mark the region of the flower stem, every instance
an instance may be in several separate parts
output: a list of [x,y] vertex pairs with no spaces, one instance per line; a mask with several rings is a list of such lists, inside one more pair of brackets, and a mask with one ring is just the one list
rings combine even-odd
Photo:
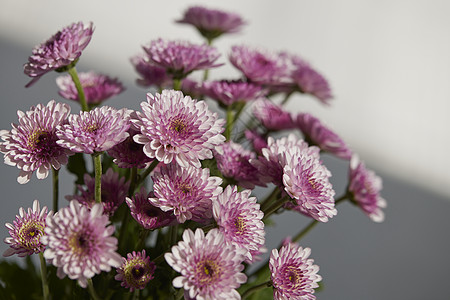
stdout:
[[46,262],[43,256],[43,254],[41,251],[39,254],[40,262],[41,276],[43,292],[43,299],[46,300],[50,299],[49,296],[49,288],[47,278],[47,273]]
[[79,79],[75,66],[68,70],[68,72],[70,75],[74,83],[78,93],[78,96],[81,107],[83,111],[89,111],[89,108],[87,104],[83,88]]
[[173,79],[173,89],[178,91],[181,90],[181,83],[182,83],[181,79]]
[[261,203],[260,209],[262,210],[267,209],[278,196],[280,192],[280,191],[279,187],[275,186],[273,190]]
[[285,98],[282,100],[281,105],[281,106],[285,105],[290,98],[293,92],[288,92],[287,94],[286,92]]
[[56,213],[58,210],[58,205],[59,187],[59,171],[52,167],[52,172],[53,190],[53,211]]
[[92,279],[90,278],[87,279],[88,285],[88,289],[91,296],[94,300],[100,300],[99,296],[97,294],[93,285]]
[[95,179],[95,202],[97,203],[101,203],[101,182],[102,170],[101,157],[101,153],[94,153],[92,155],[94,163]]
[[226,141],[230,141],[232,129],[234,124],[234,113],[231,107],[232,106],[228,106],[226,116],[227,122],[225,130],[225,134]]
[[[130,211],[129,210],[128,205],[126,205],[124,215],[122,220],[119,234],[118,239],[118,249],[120,250],[125,237],[126,228],[128,223],[129,223],[128,220],[130,215]],[[137,182],[137,169],[138,168],[134,167],[131,169],[130,180],[130,184],[128,192],[128,197],[132,197],[134,193]]]
[[241,298],[244,299],[251,295],[253,293],[261,289],[266,288],[271,286],[271,282],[269,281],[259,284],[254,286],[248,289],[243,293]]
[[137,186],[143,182],[146,178],[155,168],[159,163],[159,161],[155,158],[152,162],[150,166],[141,174],[139,175],[137,180],[136,185]]
[[268,217],[274,213],[286,203],[289,199],[288,195],[287,197],[286,195],[285,197],[277,201],[272,205],[266,209],[264,211],[263,209],[264,215],[263,220],[267,219]]

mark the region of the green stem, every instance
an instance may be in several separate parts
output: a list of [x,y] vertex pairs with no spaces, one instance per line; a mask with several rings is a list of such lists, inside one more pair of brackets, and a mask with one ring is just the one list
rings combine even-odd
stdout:
[[205,69],[204,72],[203,77],[203,81],[206,81],[208,79],[209,75],[209,69]]
[[155,158],[152,162],[150,166],[141,174],[138,177],[136,184],[137,186],[143,182],[146,178],[155,168],[159,163],[159,161]]
[[101,182],[102,170],[101,157],[101,153],[94,153],[92,155],[94,163],[95,179],[95,202],[97,203],[101,203]]
[[262,210],[267,209],[278,196],[280,192],[279,186],[278,188],[276,185],[272,191],[261,203],[260,209]]
[[290,92],[286,94],[284,99],[282,100],[281,105],[281,106],[285,105],[290,98],[293,93],[294,92]]
[[100,298],[97,294],[93,285],[92,279],[90,277],[88,280],[87,278],[88,285],[88,289],[91,296],[94,300],[100,300]]
[[46,300],[50,299],[49,296],[50,295],[49,291],[49,287],[47,279],[47,273],[46,262],[45,260],[42,252],[39,253],[40,263],[41,275],[43,294],[43,299]]
[[272,205],[265,210],[263,210],[264,214],[263,220],[267,219],[268,217],[274,213],[280,208],[288,201],[289,201],[289,197],[287,196],[285,196],[285,197],[277,201]]
[[181,90],[181,84],[182,86],[181,82],[182,83],[181,79],[173,79],[173,89],[175,90],[179,90],[177,91]]
[[[123,218],[121,224],[120,230],[118,238],[118,249],[121,249],[125,236],[126,228],[129,222],[128,221],[130,214],[129,210],[128,205],[126,205]],[[137,181],[137,169],[138,168],[134,167],[131,169],[130,180],[130,184],[128,192],[128,197],[131,198],[134,194],[135,189]]]
[[89,111],[89,108],[87,104],[83,88],[79,79],[76,69],[76,67],[74,66],[68,70],[68,72],[70,75],[74,83],[78,93],[78,96],[81,107],[83,111]]
[[52,167],[52,172],[53,190],[53,211],[56,213],[58,210],[58,205],[59,187],[59,171]]
[[139,289],[135,289],[133,293],[133,300],[138,300],[140,297],[140,291]]
[[232,129],[234,124],[234,113],[230,105],[227,108],[226,118],[227,122],[225,130],[225,134],[226,141],[230,141]]
[[175,244],[177,242],[178,238],[178,229],[179,225],[177,224],[172,226],[169,229],[169,236],[170,240],[169,245],[171,246]]
[[241,298],[244,299],[251,295],[253,293],[264,288],[270,287],[272,285],[270,281],[266,281],[268,282],[264,282],[258,285],[256,285],[248,289],[243,293]]

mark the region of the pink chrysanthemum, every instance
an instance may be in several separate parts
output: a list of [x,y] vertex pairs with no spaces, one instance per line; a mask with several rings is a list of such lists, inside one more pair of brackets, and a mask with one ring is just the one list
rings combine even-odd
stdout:
[[142,226],[146,229],[152,230],[172,224],[175,220],[175,216],[170,212],[163,212],[160,208],[153,205],[149,198],[155,198],[154,193],[152,192],[147,193],[143,186],[140,191],[136,195],[131,198],[126,197],[126,202],[130,209],[132,217]]
[[250,141],[254,151],[259,155],[263,154],[262,153],[262,148],[267,148],[268,146],[266,138],[259,133],[255,130],[249,130],[249,129],[245,131],[245,136],[248,141]]
[[154,158],[167,164],[174,161],[185,167],[192,165],[200,167],[200,160],[213,158],[211,149],[225,141],[225,137],[221,134],[224,130],[225,119],[218,119],[217,113],[213,113],[208,109],[207,104],[203,101],[194,100],[188,96],[183,96],[183,92],[171,90],[163,90],[161,94],[147,94],[147,102],[141,102],[142,112],[138,112],[136,117],[132,116],[131,120],[134,124],[142,133],[134,136],[134,140],[140,144],[144,144],[144,151],[147,156]]
[[182,19],[175,21],[178,23],[190,24],[197,28],[201,35],[210,41],[226,33],[234,33],[239,32],[245,23],[241,17],[238,14],[215,9],[210,9],[200,6],[194,6],[189,8],[185,11]]
[[16,253],[20,258],[35,253],[40,253],[44,251],[45,245],[41,243],[41,238],[44,234],[44,230],[46,226],[46,220],[48,208],[44,206],[41,211],[39,201],[34,199],[32,208],[28,208],[27,212],[21,207],[18,214],[12,224],[8,223],[4,224],[9,231],[10,237],[5,238],[4,242],[10,246],[3,254],[4,257],[10,256]]
[[102,106],[94,109],[88,112],[83,111],[78,115],[73,115],[69,116],[68,124],[58,126],[57,134],[60,140],[57,141],[58,144],[75,152],[80,152],[88,154],[99,153],[108,150],[128,137],[128,130],[130,126],[129,119],[130,111],[124,108],[119,110],[106,106]]
[[117,268],[117,274],[114,278],[119,281],[121,281],[121,286],[130,289],[130,292],[132,292],[136,289],[144,289],[147,284],[150,280],[154,278],[154,272],[156,268],[155,264],[150,261],[150,257],[146,255],[146,251],[142,249],[142,252],[133,252],[127,254],[127,258],[123,258],[123,262],[120,268]]
[[165,254],[165,258],[167,262],[173,269],[182,274],[173,280],[173,286],[177,288],[184,288],[185,292],[185,298],[202,300],[213,299],[221,300],[242,299],[236,290],[242,283],[246,282],[247,278],[243,271],[244,267],[241,263],[245,258],[245,254],[246,250],[237,247],[233,244],[227,244],[222,233],[215,229],[210,230],[206,236],[201,229],[197,229],[194,234],[191,229],[186,229],[183,234],[183,240],[176,245],[172,247],[172,251]]
[[136,80],[137,84],[143,87],[149,87],[154,86],[161,89],[166,88],[172,85],[172,80],[167,74],[165,68],[156,65],[152,62],[150,62],[146,55],[137,55],[133,57],[132,56],[131,61],[136,71],[136,72],[142,77]]
[[74,23],[62,29],[45,42],[37,46],[33,49],[32,53],[24,67],[24,73],[29,76],[35,78],[25,86],[28,87],[34,83],[42,76],[50,71],[57,70],[75,63],[81,55],[83,51],[90,41],[94,30],[92,22],[85,25],[81,22]]
[[[118,207],[124,202],[127,195],[130,183],[125,181],[125,177],[120,177],[118,173],[113,171],[111,168],[101,177],[101,199],[104,213],[111,217]],[[81,204],[91,208],[95,203],[95,179],[88,174],[84,174],[84,178],[85,190],[82,185],[77,185],[77,193],[71,196],[69,195],[65,197],[68,201],[75,199]]]
[[351,159],[350,164],[349,181],[350,179],[348,190],[352,195],[351,200],[359,206],[367,216],[375,222],[384,222],[384,214],[381,209],[387,206],[386,200],[379,195],[382,188],[382,179],[373,172],[373,171],[366,169],[364,163],[360,161],[358,156],[354,155]]
[[102,271],[109,272],[112,267],[119,267],[122,263],[122,257],[116,252],[118,240],[112,236],[114,232],[114,226],[109,224],[109,220],[107,216],[103,214],[103,208],[101,204],[94,204],[91,210],[86,207],[79,204],[76,200],[72,200],[68,207],[62,209],[55,214],[47,216],[45,234],[40,241],[47,246],[43,256],[57,268],[57,276],[63,279],[66,275],[73,280],[77,280],[81,287],[87,288],[87,280],[98,274]]
[[223,192],[213,202],[213,212],[214,218],[219,227],[219,231],[224,234],[226,242],[233,243],[238,247],[247,250],[246,258],[246,262],[250,263],[254,262],[259,254],[267,251],[264,247],[265,239],[264,223],[262,221],[264,214],[260,209],[260,205],[257,202],[256,197],[250,197],[251,191],[246,189],[239,193],[236,186],[227,186]]
[[184,78],[182,81],[181,86],[181,90],[184,94],[189,96],[194,99],[198,99],[203,98],[203,93],[202,82],[198,81],[188,78]]
[[164,68],[167,73],[171,75],[173,79],[182,79],[195,70],[207,69],[220,66],[222,64],[215,64],[215,61],[219,58],[220,54],[216,48],[206,45],[199,45],[193,44],[187,41],[169,41],[161,39],[151,41],[149,45],[143,47],[148,56],[148,59],[157,66]]
[[[120,81],[116,78],[112,78],[106,75],[97,73],[90,71],[92,72],[81,72],[78,74],[80,82],[83,88],[87,104],[91,106],[95,106],[112,97],[121,93],[125,89]],[[56,82],[59,88],[59,95],[66,99],[77,101],[79,101],[79,95],[74,83],[70,75],[66,75],[57,77]]]
[[248,102],[264,96],[267,94],[267,91],[263,89],[260,85],[253,84],[238,80],[236,81],[223,80],[221,81],[217,81],[205,82],[202,87],[204,94],[209,97],[217,101],[226,106],[229,106],[235,103],[240,102]]
[[235,182],[242,187],[252,189],[257,185],[262,186],[266,185],[259,180],[260,177],[258,169],[250,163],[250,160],[256,158],[255,153],[245,149],[239,144],[230,141],[218,146],[217,150],[214,155],[216,159],[218,169],[227,179]]
[[253,107],[253,113],[256,118],[263,124],[263,126],[270,130],[277,130],[292,129],[296,127],[292,115],[286,111],[280,106],[267,99],[260,99],[255,101]]
[[154,192],[154,197],[149,199],[154,205],[165,211],[172,211],[180,224],[191,219],[198,222],[205,222],[212,217],[212,200],[216,198],[222,191],[221,185],[222,181],[221,177],[211,176],[209,169],[196,168],[192,166],[184,168],[176,164],[162,165],[152,176]]
[[340,158],[350,160],[352,153],[350,149],[340,137],[335,133],[327,127],[321,123],[321,121],[310,114],[306,113],[299,113],[296,119],[296,123],[299,128],[305,136],[307,142],[312,145],[316,145],[324,151],[331,153],[335,155]]
[[317,274],[319,267],[313,264],[315,260],[308,258],[311,253],[311,248],[303,248],[293,243],[289,243],[286,245],[281,247],[280,251],[273,249],[269,261],[269,266],[271,273],[271,279],[274,290],[274,300],[290,299],[313,300],[317,298],[314,295],[315,289],[319,286],[318,282],[322,280],[321,276]]
[[21,170],[17,180],[23,185],[29,181],[33,172],[36,171],[36,175],[38,179],[43,179],[47,177],[50,169],[53,168],[57,170],[63,165],[68,163],[68,156],[73,154],[73,152],[58,145],[57,140],[56,127],[61,124],[65,124],[70,113],[70,108],[68,104],[56,103],[53,99],[45,106],[39,103],[36,107],[32,107],[26,112],[18,111],[19,124],[12,124],[12,130],[8,131],[4,130],[0,131],[0,137],[4,140],[0,144],[0,150],[4,155],[4,161],[7,165],[16,166]]

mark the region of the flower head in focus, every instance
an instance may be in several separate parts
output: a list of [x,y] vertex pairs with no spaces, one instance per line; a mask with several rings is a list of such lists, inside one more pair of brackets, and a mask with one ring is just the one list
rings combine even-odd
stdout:
[[34,79],[25,86],[28,87],[35,83],[39,78],[48,72],[70,66],[75,64],[90,41],[94,30],[92,23],[84,24],[81,22],[74,23],[62,29],[45,42],[35,47],[32,51],[32,55],[28,58],[28,62],[24,66],[24,73],[30,77]]
[[46,105],[39,104],[35,107],[31,107],[27,112],[18,111],[19,124],[12,124],[12,130],[8,131],[4,130],[0,131],[0,137],[4,140],[0,144],[0,150],[4,155],[4,160],[7,165],[16,166],[21,170],[17,181],[22,184],[27,183],[30,179],[33,172],[36,171],[36,175],[38,179],[43,179],[47,177],[49,172],[52,168],[59,170],[62,165],[67,164],[68,160],[68,156],[73,154],[73,152],[57,144],[58,138],[56,132],[57,126],[66,123],[70,112],[70,106],[66,104],[56,103],[53,99]]
[[225,106],[229,106],[235,103],[240,102],[248,102],[264,96],[267,94],[267,91],[263,89],[260,85],[249,83],[239,80],[232,81],[226,80],[219,81],[215,81],[205,82],[202,87],[204,94],[209,97],[217,101],[221,104]]
[[117,267],[117,274],[114,278],[119,281],[121,281],[121,286],[130,289],[130,292],[132,292],[136,289],[144,289],[147,284],[150,280],[154,278],[154,272],[156,268],[155,264],[150,261],[150,257],[146,255],[146,251],[142,249],[142,252],[133,252],[127,254],[127,258],[123,258],[123,262],[119,269]]
[[10,237],[5,238],[4,242],[10,246],[3,254],[4,257],[10,256],[16,253],[20,258],[35,253],[40,253],[44,251],[45,245],[41,243],[41,238],[44,234],[44,230],[46,226],[46,219],[48,210],[46,206],[40,209],[40,205],[38,200],[33,200],[33,208],[28,208],[28,212],[21,207],[18,214],[12,224],[8,223],[4,224],[9,231]]
[[197,229],[194,234],[191,229],[186,229],[183,234],[183,240],[178,242],[178,244],[172,247],[171,251],[164,255],[166,261],[173,269],[182,274],[173,280],[173,286],[177,288],[185,288],[185,298],[198,299],[216,299],[220,300],[241,299],[240,294],[235,290],[248,279],[243,272],[244,266],[241,264],[245,257],[246,250],[237,247],[233,244],[227,244],[222,233],[215,229],[210,230],[205,237],[205,235],[202,229]]
[[44,252],[44,257],[57,268],[57,276],[62,279],[67,275],[72,280],[76,279],[81,287],[87,288],[87,280],[98,274],[102,271],[109,272],[112,267],[120,267],[122,263],[122,257],[116,252],[118,241],[113,235],[114,231],[114,226],[109,224],[109,220],[107,216],[103,214],[103,206],[100,204],[94,204],[90,210],[85,206],[80,205],[76,200],[72,200],[68,206],[58,211],[56,214],[47,216],[45,234],[40,241],[47,246]]

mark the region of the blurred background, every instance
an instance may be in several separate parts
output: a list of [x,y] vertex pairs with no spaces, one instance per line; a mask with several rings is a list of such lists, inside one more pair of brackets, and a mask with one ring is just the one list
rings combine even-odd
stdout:
[[[23,72],[23,66],[35,45],[39,44],[65,26],[77,21],[94,22],[95,31],[77,66],[78,71],[96,70],[121,79],[128,90],[105,104],[119,108],[138,109],[148,91],[135,85],[136,74],[128,59],[141,51],[141,46],[156,38],[185,39],[200,43],[202,39],[192,27],[175,23],[187,7],[198,4],[239,13],[248,23],[241,33],[219,38],[215,44],[223,54],[219,61],[227,64],[211,72],[211,78],[235,78],[241,75],[229,65],[227,58],[232,45],[245,44],[275,51],[284,50],[300,55],[308,61],[328,79],[335,97],[330,106],[324,106],[312,98],[297,96],[288,103],[290,110],[311,112],[336,131],[384,181],[382,195],[388,202],[385,223],[374,224],[358,209],[347,203],[338,206],[338,215],[325,224],[319,224],[300,244],[312,248],[312,257],[321,269],[325,289],[316,295],[320,299],[448,299],[450,272],[450,242],[448,237],[450,204],[450,134],[450,34],[450,2],[442,0],[382,1],[357,0],[275,1],[238,0],[158,1],[78,1],[71,5],[64,1],[44,0],[39,2],[0,0],[0,129],[10,130],[12,122],[17,122],[16,110],[26,111],[33,105],[51,100],[64,101],[57,93],[56,73],[47,74],[29,89],[24,88],[29,79]],[[34,198],[51,207],[51,179],[37,180],[34,174],[29,184],[19,185],[16,180],[19,170],[1,163],[1,199],[0,224],[12,222],[20,206],[29,207]],[[297,214],[291,213],[276,219],[276,226],[268,229],[267,248],[276,247],[282,237],[295,234],[310,221]],[[325,155],[324,162],[333,174],[332,182],[339,196],[344,190],[348,179],[347,162]],[[61,198],[73,192],[72,177],[62,170]],[[2,239],[9,234],[2,224],[0,231]],[[7,249],[6,244],[0,243],[0,253]],[[80,109],[70,102],[74,113]]]

